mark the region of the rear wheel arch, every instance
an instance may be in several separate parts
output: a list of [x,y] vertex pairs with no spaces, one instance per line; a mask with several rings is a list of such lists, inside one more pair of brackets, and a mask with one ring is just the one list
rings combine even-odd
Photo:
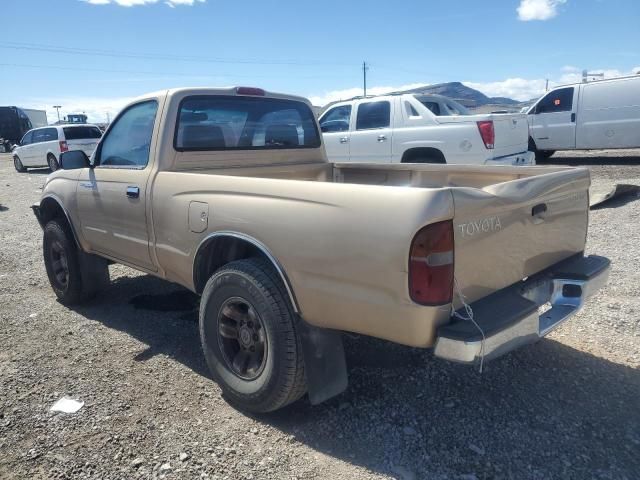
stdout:
[[412,148],[405,151],[402,157],[401,163],[430,163],[445,164],[447,160],[441,150],[431,147],[418,147],[416,148]]
[[202,293],[209,278],[218,270],[225,265],[233,261],[255,257],[264,259],[278,275],[285,289],[295,313],[299,313],[298,305],[289,280],[283,268],[267,247],[261,242],[249,236],[235,232],[217,232],[206,237],[200,244],[194,257],[193,270],[193,282],[196,293]]

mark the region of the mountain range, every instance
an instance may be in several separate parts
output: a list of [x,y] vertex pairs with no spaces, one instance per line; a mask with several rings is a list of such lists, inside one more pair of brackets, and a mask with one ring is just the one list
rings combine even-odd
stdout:
[[402,91],[404,93],[426,93],[437,94],[445,96],[455,100],[469,107],[479,107],[487,105],[501,105],[507,107],[516,108],[522,105],[528,104],[531,102],[522,102],[506,97],[490,97],[477,90],[464,85],[460,82],[449,82],[447,83],[435,84]]

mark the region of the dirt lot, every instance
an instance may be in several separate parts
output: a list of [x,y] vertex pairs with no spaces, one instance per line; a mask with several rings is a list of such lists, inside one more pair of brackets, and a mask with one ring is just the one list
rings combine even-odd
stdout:
[[[120,266],[111,267],[112,286],[89,305],[70,310],[57,303],[49,287],[41,257],[41,231],[30,210],[48,170],[17,174],[7,154],[0,157],[0,478],[76,478],[361,479],[365,478],[440,479],[640,479],[640,200],[622,199],[592,212],[588,251],[610,257],[614,261],[610,285],[590,301],[586,309],[544,340],[490,363],[482,375],[472,368],[434,360],[431,353],[365,339],[347,338],[350,386],[346,394],[314,408],[304,399],[279,413],[250,418],[228,406],[207,374],[197,337],[195,297],[177,287]],[[640,185],[640,151],[596,155],[588,153],[554,156],[549,163],[585,164],[591,168],[595,187],[618,181]],[[64,394],[85,401],[85,406],[75,415],[50,414],[49,407]]]

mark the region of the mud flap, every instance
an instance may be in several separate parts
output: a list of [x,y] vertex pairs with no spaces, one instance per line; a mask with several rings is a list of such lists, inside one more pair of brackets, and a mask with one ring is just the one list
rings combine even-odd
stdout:
[[311,405],[317,405],[343,392],[348,384],[347,370],[341,331],[315,327],[300,319],[298,323],[298,331],[301,340],[309,398]]

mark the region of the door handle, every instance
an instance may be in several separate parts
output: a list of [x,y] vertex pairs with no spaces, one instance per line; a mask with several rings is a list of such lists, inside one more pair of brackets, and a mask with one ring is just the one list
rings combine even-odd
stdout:
[[139,187],[135,186],[128,186],[126,190],[126,193],[127,197],[132,198],[139,198],[140,191]]
[[340,140],[339,140],[341,144],[345,144],[348,143],[348,138],[346,137],[341,137]]
[[377,137],[377,141],[379,142],[383,142],[386,141],[386,136],[384,135],[380,135]]
[[576,119],[576,113],[572,113],[571,116],[571,122],[574,123],[575,123]]

